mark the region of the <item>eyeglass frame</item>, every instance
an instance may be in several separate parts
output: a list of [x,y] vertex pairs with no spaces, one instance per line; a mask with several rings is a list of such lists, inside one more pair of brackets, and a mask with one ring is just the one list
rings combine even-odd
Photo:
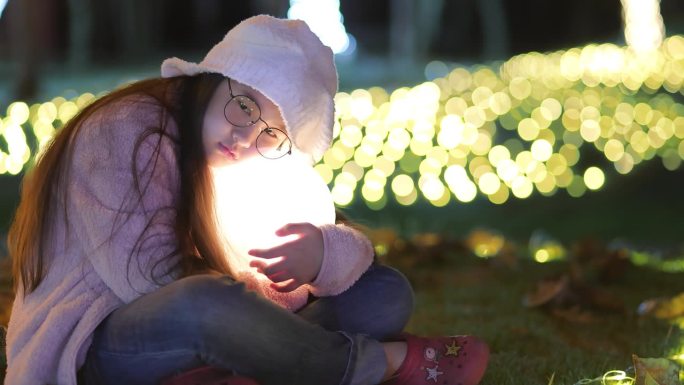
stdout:
[[[262,113],[261,107],[259,105],[251,96],[240,94],[234,96],[232,89],[231,78],[227,78],[228,82],[230,99],[226,103],[224,107],[224,117],[227,122],[237,127],[245,128],[254,126],[259,121],[263,122],[265,126],[259,133],[256,138],[254,143],[257,150],[261,156],[267,159],[276,160],[282,158],[287,155],[291,155],[292,151],[292,141],[284,130],[271,126],[261,117]],[[233,123],[228,117],[227,110],[229,104],[237,97],[243,97],[251,100],[258,109],[259,113],[257,120],[247,125],[241,125]],[[283,134],[289,143],[287,152],[277,158],[265,156],[259,149],[258,145],[256,144],[260,135],[261,135],[268,130],[277,130]],[[284,142],[278,146],[283,146]]]

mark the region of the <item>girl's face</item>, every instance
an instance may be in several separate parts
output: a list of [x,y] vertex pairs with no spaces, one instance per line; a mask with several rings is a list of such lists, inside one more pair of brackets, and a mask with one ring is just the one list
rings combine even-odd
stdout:
[[204,118],[202,130],[203,145],[209,166],[218,167],[228,165],[253,156],[260,156],[257,151],[255,143],[258,135],[266,126],[262,121],[258,121],[253,125],[246,127],[235,126],[228,121],[223,113],[227,103],[231,98],[230,94],[231,88],[233,96],[244,95],[254,100],[261,110],[261,117],[271,127],[285,131],[285,124],[278,108],[271,100],[255,89],[231,79],[229,84],[228,79],[224,79],[217,88],[209,102]]

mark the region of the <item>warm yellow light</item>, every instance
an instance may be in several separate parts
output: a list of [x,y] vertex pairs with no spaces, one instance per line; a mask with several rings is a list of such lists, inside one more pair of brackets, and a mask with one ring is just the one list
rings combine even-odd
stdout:
[[616,170],[621,174],[628,174],[633,168],[635,163],[632,155],[628,153],[624,153],[624,154],[614,165]]
[[85,93],[80,95],[76,100],[76,104],[78,108],[78,109],[82,109],[96,99],[95,95],[91,93],[87,92]]
[[467,110],[468,106],[467,102],[463,98],[459,97],[452,97],[445,103],[444,110],[447,115],[455,115],[460,117],[464,116],[466,110]]
[[432,158],[426,158],[420,162],[419,171],[421,175],[432,174],[438,177],[441,173],[442,166],[436,159]]
[[510,182],[519,175],[520,171],[519,167],[518,167],[517,163],[510,159],[504,159],[497,165],[496,170],[497,174],[504,182],[508,183]]
[[318,173],[326,184],[330,184],[332,182],[333,178],[333,172],[329,165],[328,165],[324,163],[318,163],[314,168]]
[[466,243],[476,256],[483,258],[488,258],[497,255],[503,247],[505,243],[505,238],[499,234],[482,229],[478,229],[472,231],[467,238]]
[[548,141],[544,140],[535,140],[532,145],[531,148],[532,157],[536,160],[543,162],[549,159],[553,152],[553,147]]
[[350,111],[352,116],[360,122],[365,122],[373,113],[375,109],[373,105],[371,93],[366,90],[362,89],[357,89],[352,92],[351,95]]
[[535,260],[540,263],[544,263],[548,261],[549,259],[549,255],[548,251],[544,249],[540,249],[539,251],[538,249],[534,255]]
[[417,199],[418,195],[417,190],[413,189],[409,195],[405,196],[395,196],[396,199],[398,203],[405,206],[409,206],[415,203]]
[[344,184],[335,184],[332,189],[331,192],[335,204],[342,206],[346,206],[350,204],[353,199],[354,193],[354,187]]
[[19,126],[27,122],[29,115],[29,108],[27,104],[23,102],[14,102],[9,105],[7,109],[7,115],[9,119],[9,122],[13,123]]
[[606,158],[614,162],[619,160],[624,154],[624,147],[623,143],[616,139],[610,139],[605,145],[603,150]]
[[53,102],[47,102],[42,104],[41,104],[39,108],[37,113],[39,121],[43,121],[43,122],[51,124],[57,117],[57,109]]
[[548,98],[541,102],[541,112],[547,120],[553,121],[557,119],[561,116],[562,111],[562,107],[560,103],[557,99],[552,98]]
[[488,158],[491,164],[496,167],[501,161],[508,159],[510,160],[510,153],[509,149],[502,145],[497,145],[492,147],[488,154]]
[[466,203],[470,202],[474,200],[477,194],[477,189],[476,184],[466,178],[453,185],[449,185],[450,190],[454,193],[455,197],[460,201]]
[[530,141],[536,139],[539,133],[540,129],[538,122],[533,119],[529,118],[524,118],[526,119],[522,119],[518,125],[518,132],[521,138],[525,140]]
[[649,53],[653,51],[661,45],[665,31],[662,17],[660,13],[659,0],[621,0],[623,7],[623,16],[625,27],[624,33],[627,43],[636,53]]
[[486,172],[479,178],[478,183],[480,190],[484,193],[488,195],[496,193],[499,189],[501,185],[501,181],[496,174],[490,172]]
[[527,178],[521,175],[516,177],[511,184],[511,188],[513,195],[520,199],[524,199],[530,196],[533,191],[533,185],[531,181]]
[[587,187],[592,190],[597,190],[601,188],[604,184],[605,180],[605,176],[603,172],[600,168],[596,167],[589,167],[584,174],[584,182]]
[[366,183],[362,185],[361,192],[363,198],[368,202],[378,202],[383,198],[384,194],[384,190],[381,188],[377,188],[377,185],[376,185]]
[[556,190],[557,187],[555,175],[545,172],[543,172],[543,177],[539,177],[533,180],[538,191],[543,194],[548,195],[552,195]]
[[8,172],[6,164],[7,160],[6,161],[7,156],[4,152],[0,151],[0,175],[2,175]]
[[354,155],[354,159],[358,165],[365,168],[371,166],[374,162],[376,158],[377,149],[371,145],[363,144],[355,150]]
[[343,127],[340,133],[340,139],[341,143],[350,148],[354,148],[358,146],[363,138],[363,134],[360,127],[352,124],[348,124]]
[[499,115],[503,115],[509,112],[511,108],[511,101],[509,96],[504,92],[497,92],[488,98],[488,103],[489,107],[495,114]]
[[394,148],[403,150],[409,146],[411,139],[410,134],[403,128],[395,128],[390,131],[389,135],[388,140],[389,145]]
[[522,78],[515,78],[510,81],[509,87],[509,91],[512,96],[517,99],[520,100],[526,99],[532,91],[532,87],[528,79]]
[[568,169],[567,162],[564,156],[557,153],[553,153],[546,162],[547,170],[551,173],[556,176],[563,174]]
[[[306,160],[293,155],[275,162],[257,156],[223,168],[212,168],[212,175],[217,199],[216,204],[217,219],[223,236],[240,259],[252,259],[246,252],[253,248],[270,248],[284,243],[294,236],[280,237],[275,235],[276,230],[289,223],[307,222],[318,226],[335,223],[335,210],[332,197],[327,186]],[[234,188],[234,180],[241,180],[241,188]],[[272,192],[277,190],[279,199],[273,199]]]
[[573,166],[578,162],[579,158],[579,151],[577,146],[573,144],[565,144],[560,148],[559,153],[566,159],[568,166]]
[[78,108],[75,103],[70,101],[66,101],[61,104],[58,109],[58,118],[64,123],[65,123],[78,113]]
[[471,152],[476,155],[481,156],[487,155],[491,147],[491,138],[488,134],[480,132],[477,136],[477,138],[473,144],[472,143]]
[[405,197],[410,195],[415,189],[413,179],[409,176],[405,174],[399,174],[393,178],[391,185],[392,190],[394,194],[401,197]]
[[385,177],[391,176],[394,172],[396,168],[395,162],[387,157],[383,155],[377,157],[373,165],[373,169],[380,171]]
[[482,109],[476,106],[471,106],[466,109],[464,116],[464,121],[468,124],[475,128],[479,128],[485,123],[486,117],[485,113]]
[[[342,173],[338,175],[337,179],[345,183],[354,184],[362,179],[364,175],[364,168],[356,162],[352,160],[345,163],[342,169]],[[351,181],[353,177],[353,182]]]
[[600,136],[601,130],[599,124],[596,120],[590,120],[586,120],[581,123],[580,132],[582,139],[588,142],[593,142],[597,140]]
[[429,200],[437,200],[441,198],[444,194],[445,186],[441,182],[438,177],[431,174],[427,174],[420,177],[419,182],[419,186],[421,191],[425,197]]
[[443,117],[440,123],[440,130],[437,139],[439,145],[449,149],[455,148],[457,146],[463,141],[464,124],[462,118],[459,116],[450,114]]
[[492,203],[497,204],[501,204],[505,203],[508,199],[510,195],[510,191],[508,187],[504,184],[500,184],[499,189],[494,193],[490,195],[488,195],[488,198]]

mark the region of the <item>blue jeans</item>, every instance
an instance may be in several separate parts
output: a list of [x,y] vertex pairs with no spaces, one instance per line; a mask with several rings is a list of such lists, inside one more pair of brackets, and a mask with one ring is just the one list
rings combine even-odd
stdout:
[[406,278],[399,271],[386,266],[373,264],[351,288],[337,296],[314,298],[296,313],[292,313],[255,294],[227,276],[196,275],[178,280],[115,310],[97,328],[85,363],[79,374],[79,384],[157,384],[160,380],[180,372],[204,365],[220,367],[254,378],[263,385],[370,385],[379,383],[386,368],[386,357],[380,341],[393,338],[403,330],[413,310],[413,292]]

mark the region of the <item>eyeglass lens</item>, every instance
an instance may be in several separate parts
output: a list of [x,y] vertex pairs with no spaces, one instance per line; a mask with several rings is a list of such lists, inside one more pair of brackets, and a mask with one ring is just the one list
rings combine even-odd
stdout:
[[[261,120],[261,112],[259,106],[254,100],[247,96],[243,95],[232,96],[232,88],[231,91],[231,98],[226,105],[224,109],[224,114],[227,121],[235,126],[242,127],[249,127]],[[257,137],[256,142],[257,151],[264,157],[272,159],[276,159],[290,153],[292,145],[290,140],[284,131],[270,126],[265,122],[266,126]]]
[[239,95],[234,97],[226,104],[224,112],[227,120],[232,124],[241,127],[245,127],[253,125],[259,120],[261,113],[259,106],[249,97]]

